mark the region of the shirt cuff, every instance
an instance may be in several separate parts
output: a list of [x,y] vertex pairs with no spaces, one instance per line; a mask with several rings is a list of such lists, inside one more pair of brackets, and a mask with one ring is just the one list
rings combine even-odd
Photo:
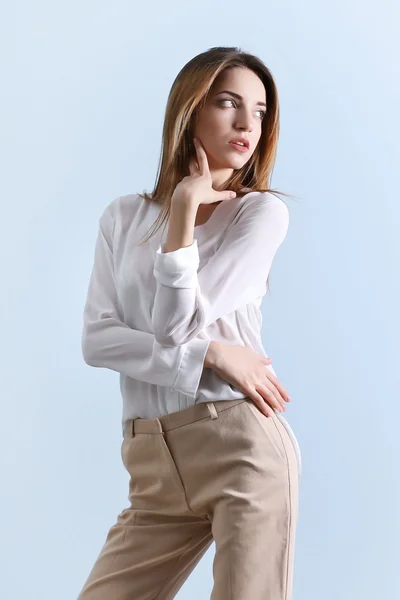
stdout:
[[203,371],[205,358],[210,344],[212,340],[206,340],[198,338],[195,338],[187,343],[187,348],[183,356],[179,369],[178,374],[173,385],[173,387],[184,394],[195,398]]
[[189,246],[180,248],[171,252],[163,252],[166,242],[160,244],[156,252],[153,273],[158,282],[166,286],[177,288],[195,288],[197,285],[197,272],[200,264],[197,240],[195,238],[193,244]]

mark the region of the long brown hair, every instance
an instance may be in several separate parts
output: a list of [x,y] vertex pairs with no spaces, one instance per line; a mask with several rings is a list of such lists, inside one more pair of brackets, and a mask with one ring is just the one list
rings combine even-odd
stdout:
[[159,203],[162,207],[150,233],[142,243],[147,242],[170,216],[170,200],[175,188],[182,179],[189,174],[189,160],[196,155],[192,133],[196,110],[206,103],[210,90],[217,77],[225,70],[239,67],[251,69],[262,81],[266,90],[268,108],[262,122],[262,130],[260,139],[255,151],[247,163],[240,169],[235,170],[225,184],[225,188],[238,192],[246,187],[251,191],[265,191],[290,197],[291,195],[268,188],[276,157],[280,125],[279,116],[279,104],[276,84],[270,71],[259,58],[236,47],[213,47],[194,57],[181,69],[172,85],[167,102],[162,137],[162,146],[154,190],[151,194],[144,192],[138,195],[146,201]]

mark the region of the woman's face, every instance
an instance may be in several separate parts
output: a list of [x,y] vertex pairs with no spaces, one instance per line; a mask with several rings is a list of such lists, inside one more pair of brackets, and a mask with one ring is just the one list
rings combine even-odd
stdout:
[[[222,179],[227,179],[230,175],[229,170],[242,168],[248,161],[254,152],[260,138],[262,129],[262,121],[266,112],[266,93],[264,85],[258,76],[248,68],[234,68],[224,71],[214,83],[210,91],[206,104],[197,110],[197,118],[194,128],[194,136],[199,138],[206,152],[210,169],[224,172]],[[242,151],[235,146],[229,143],[233,138],[242,137],[247,139],[249,143],[249,148]]]

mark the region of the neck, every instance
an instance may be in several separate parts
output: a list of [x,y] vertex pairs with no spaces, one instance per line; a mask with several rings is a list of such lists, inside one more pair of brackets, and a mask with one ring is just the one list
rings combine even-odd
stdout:
[[212,179],[212,186],[215,190],[220,191],[225,189],[226,183],[233,174],[233,169],[214,169],[210,168],[210,171]]

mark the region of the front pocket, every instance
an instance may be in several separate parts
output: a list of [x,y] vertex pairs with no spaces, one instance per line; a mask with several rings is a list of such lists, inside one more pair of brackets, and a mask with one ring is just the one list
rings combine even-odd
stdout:
[[252,400],[245,402],[251,412],[257,420],[261,426],[272,446],[273,446],[279,457],[282,460],[287,464],[287,457],[285,448],[277,426],[275,420],[274,421],[275,415],[268,417],[265,416],[253,402]]
[[168,444],[165,436],[165,432],[162,432],[159,436],[159,440],[165,455],[166,459],[171,475],[174,479],[178,487],[182,491],[184,491],[184,486],[183,481],[179,472],[173,456]]

